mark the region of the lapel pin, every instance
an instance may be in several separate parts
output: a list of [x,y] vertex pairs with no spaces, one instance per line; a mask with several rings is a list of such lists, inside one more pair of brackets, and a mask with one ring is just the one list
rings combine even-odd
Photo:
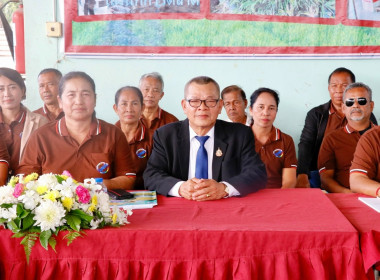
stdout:
[[221,157],[223,154],[220,148],[218,146],[218,148],[215,154],[216,154],[217,157]]

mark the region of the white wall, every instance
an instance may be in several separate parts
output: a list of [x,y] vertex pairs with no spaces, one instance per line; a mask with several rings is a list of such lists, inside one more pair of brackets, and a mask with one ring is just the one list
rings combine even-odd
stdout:
[[[36,79],[40,70],[49,67],[54,67],[65,73],[74,70],[86,71],[96,82],[98,96],[96,109],[98,117],[112,123],[118,119],[112,109],[114,94],[119,87],[127,85],[138,85],[139,77],[146,72],[158,71],[163,75],[165,83],[165,95],[161,102],[161,107],[176,115],[180,119],[185,118],[179,103],[183,96],[183,88],[185,83],[194,76],[203,75],[211,76],[219,83],[221,88],[233,84],[239,84],[249,96],[256,88],[264,86],[272,88],[280,92],[280,106],[275,125],[285,132],[292,135],[297,146],[307,111],[313,107],[329,100],[327,88],[327,77],[335,68],[343,66],[349,68],[356,74],[357,80],[368,84],[373,89],[375,105],[374,112],[379,121],[380,115],[380,61],[376,59],[271,59],[259,60],[237,59],[135,59],[117,59],[81,58],[65,57],[63,50],[63,38],[50,38],[46,36],[45,23],[53,20],[53,1],[41,0],[24,0],[26,61],[27,95],[26,106],[34,110],[43,105],[39,97]],[[58,20],[63,23],[63,0],[61,0],[58,9]],[[226,115],[223,111],[221,118],[225,119]]]

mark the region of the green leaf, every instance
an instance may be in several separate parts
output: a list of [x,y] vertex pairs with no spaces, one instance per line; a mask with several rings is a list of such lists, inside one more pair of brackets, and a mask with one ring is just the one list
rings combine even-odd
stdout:
[[24,237],[26,234],[26,232],[17,232],[19,233],[14,233],[12,236],[12,238],[17,238]]
[[66,220],[68,225],[74,230],[78,231],[80,230],[80,226],[81,220],[80,218],[74,215],[66,215]]
[[56,240],[54,236],[51,236],[48,241],[49,244],[56,253],[55,247],[56,245]]
[[0,207],[3,208],[7,209],[13,207],[13,204],[11,203],[3,203],[5,204],[1,204]]
[[31,212],[32,211],[27,210],[23,210],[21,214],[18,216],[22,219],[23,219],[28,216]]
[[17,204],[16,212],[18,217],[22,219],[29,215],[32,212],[29,210],[25,209],[23,204],[19,203],[20,204]]
[[24,209],[23,205],[20,203],[18,203],[16,208],[16,212],[17,216],[19,216],[23,213]]
[[27,261],[27,264],[29,264],[29,259],[31,254],[32,248],[35,244],[36,241],[38,237],[38,234],[34,233],[27,233],[26,235],[20,243],[24,246],[24,249]]
[[4,223],[7,222],[7,219],[3,218],[0,218],[0,223]]
[[60,175],[56,175],[56,178],[59,184],[61,184],[64,180]]
[[48,241],[51,236],[52,235],[51,230],[45,230],[47,231],[42,231],[39,237],[41,245],[47,250],[48,250]]
[[69,231],[69,233],[63,237],[63,239],[67,239],[67,244],[68,246],[78,237],[82,237],[81,232],[75,231]]
[[79,209],[77,209],[70,211],[70,214],[80,217],[83,220],[87,220],[85,221],[91,222],[91,221],[93,218],[93,216],[87,214],[83,211]]
[[20,229],[13,220],[7,223],[7,228],[13,231],[14,232],[18,232]]
[[13,220],[16,225],[18,229],[21,229],[22,220],[18,217]]
[[34,225],[35,220],[33,219],[34,215],[34,214],[29,213],[29,215],[28,215],[23,219],[22,228],[24,230],[28,229],[29,228]]
[[27,231],[35,233],[40,233],[41,231],[40,227],[36,226],[33,226]]

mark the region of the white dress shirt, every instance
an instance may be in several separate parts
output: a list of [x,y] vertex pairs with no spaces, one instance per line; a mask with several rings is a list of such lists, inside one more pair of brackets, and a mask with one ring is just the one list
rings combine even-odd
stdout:
[[[194,137],[198,135],[194,131],[189,124],[190,145],[189,168],[188,175],[188,179],[195,178],[196,162],[196,158],[198,150],[200,146],[200,142]],[[205,136],[210,136],[207,140],[204,145],[208,155],[208,178],[212,180],[212,164],[213,160],[214,140],[214,127],[212,127]],[[179,192],[179,188],[185,181],[180,181],[175,184],[168,193],[167,195],[180,197]],[[232,185],[226,182],[221,182],[228,186],[228,192],[229,192],[228,196],[236,196],[240,194]]]

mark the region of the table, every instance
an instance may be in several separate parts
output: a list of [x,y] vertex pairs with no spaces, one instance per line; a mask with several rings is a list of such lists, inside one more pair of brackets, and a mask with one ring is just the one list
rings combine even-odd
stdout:
[[342,214],[319,189],[290,189],[288,190],[263,190],[242,198],[230,198],[217,201],[198,202],[177,198],[158,197],[158,205],[152,209],[135,210],[130,219],[130,224],[125,227],[86,231],[87,237],[76,240],[68,247],[64,241],[58,239],[57,252],[45,251],[38,243],[33,250],[29,265],[26,265],[24,252],[19,239],[10,238],[11,232],[0,229],[0,279],[180,279],[366,279],[362,258],[359,248],[358,233]]
[[361,194],[328,194],[327,196],[358,231],[360,235],[360,243],[363,259],[364,267],[368,275],[373,275],[372,267],[375,266],[379,271],[380,267],[380,214],[362,202],[358,200],[358,197],[369,197]]

